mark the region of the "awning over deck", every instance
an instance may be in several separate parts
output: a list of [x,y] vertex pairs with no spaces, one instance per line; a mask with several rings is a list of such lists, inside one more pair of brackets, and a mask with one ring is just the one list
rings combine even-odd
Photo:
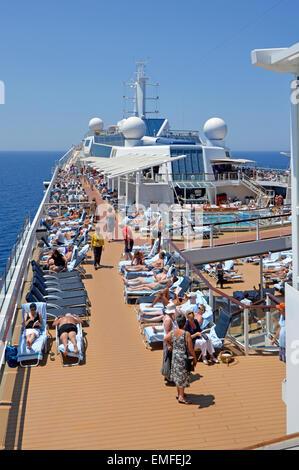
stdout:
[[82,161],[99,170],[109,178],[113,178],[141,171],[146,169],[175,161],[187,157],[183,155],[172,157],[166,154],[139,154],[131,153],[125,155],[113,158],[89,157]]
[[242,159],[224,158],[213,158],[210,160],[212,164],[232,164],[236,165],[237,164],[241,165],[249,163],[254,163],[254,161],[252,160],[246,159]]

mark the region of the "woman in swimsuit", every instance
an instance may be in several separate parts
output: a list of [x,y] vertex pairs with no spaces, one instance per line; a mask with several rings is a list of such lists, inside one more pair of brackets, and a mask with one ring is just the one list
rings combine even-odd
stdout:
[[42,326],[42,318],[39,312],[37,312],[36,305],[37,304],[34,303],[30,304],[30,312],[24,315],[24,319],[23,326],[25,330],[26,342],[27,347],[30,349],[32,348],[32,344],[36,338],[40,335],[40,329]]

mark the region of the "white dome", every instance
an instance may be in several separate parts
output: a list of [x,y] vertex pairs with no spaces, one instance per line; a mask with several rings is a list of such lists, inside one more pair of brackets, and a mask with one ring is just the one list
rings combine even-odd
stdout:
[[207,139],[212,140],[222,140],[226,137],[227,133],[227,126],[224,120],[223,119],[214,117],[214,118],[209,119],[204,125],[203,131]]
[[122,131],[122,127],[123,123],[127,120],[125,119],[123,119],[117,122],[117,126],[120,132]]
[[129,118],[121,122],[121,127],[120,129],[123,134],[125,138],[139,140],[145,135],[146,131],[145,123],[144,122],[141,118],[137,117],[129,117]]
[[89,127],[90,131],[95,132],[101,132],[103,129],[104,125],[102,119],[95,117],[97,118],[92,118],[89,122]]

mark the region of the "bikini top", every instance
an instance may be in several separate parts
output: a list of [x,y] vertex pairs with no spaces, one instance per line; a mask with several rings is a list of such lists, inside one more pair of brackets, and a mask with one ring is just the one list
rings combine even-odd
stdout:
[[[38,312],[37,312],[33,320],[29,321],[27,325],[26,324],[25,329],[33,328],[33,326],[36,321],[40,321],[39,315]],[[40,326],[36,326],[35,328],[40,328]],[[28,318],[29,314],[27,314],[26,319]]]

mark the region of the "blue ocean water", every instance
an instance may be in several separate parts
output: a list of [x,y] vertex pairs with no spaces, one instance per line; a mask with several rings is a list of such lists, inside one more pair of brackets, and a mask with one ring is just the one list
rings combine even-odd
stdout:
[[64,151],[0,151],[0,224],[1,228],[0,245],[0,276],[3,271],[10,252],[22,227],[25,217],[29,212],[31,221],[32,221],[40,204],[44,190],[43,181],[51,179],[51,170],[55,166],[55,162],[63,155]]
[[[29,212],[32,221],[38,208],[43,195],[44,186],[43,181],[51,179],[51,170],[54,166],[56,161],[63,155],[64,151],[0,151],[0,224],[1,228],[0,247],[0,276],[4,268],[5,264],[26,216]],[[232,151],[231,156],[235,158],[243,158],[255,161],[257,166],[269,168],[284,169],[288,168],[290,159],[282,154],[278,151]]]
[[[235,150],[230,152],[231,156],[234,158],[238,158],[252,160],[256,162],[256,166],[265,168],[280,169],[288,169],[290,165],[290,157],[284,156],[286,155],[281,155],[280,151],[248,151],[244,150],[236,151]],[[290,152],[287,149],[285,152],[286,153]]]

